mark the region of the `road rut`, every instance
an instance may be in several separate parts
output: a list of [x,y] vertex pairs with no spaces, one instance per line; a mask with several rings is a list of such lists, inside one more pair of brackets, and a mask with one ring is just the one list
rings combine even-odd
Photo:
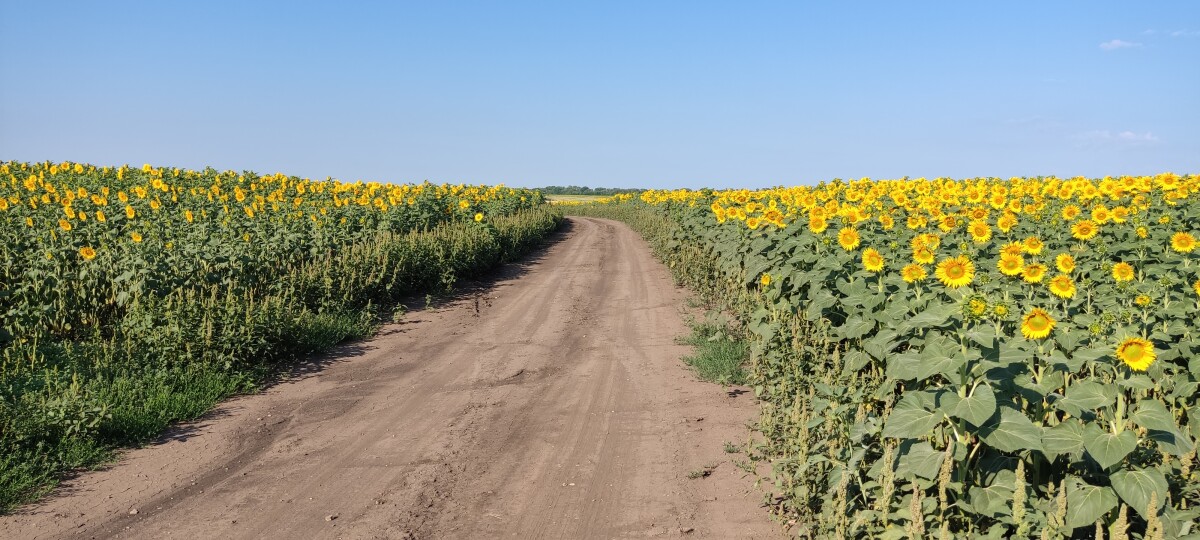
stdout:
[[[441,307],[412,312],[401,323],[387,325],[373,338],[344,345],[297,368],[296,374],[262,393],[227,400],[202,419],[176,427],[155,444],[126,452],[114,466],[69,480],[48,499],[0,518],[0,538],[621,538],[663,537],[772,538],[784,536],[763,507],[753,477],[734,465],[722,444],[744,442],[757,410],[750,393],[697,381],[678,359],[689,351],[673,340],[687,331],[682,319],[683,295],[637,235],[620,222],[572,217],[556,242],[527,262],[506,267],[495,283]],[[707,469],[710,476],[692,479],[688,474]]]

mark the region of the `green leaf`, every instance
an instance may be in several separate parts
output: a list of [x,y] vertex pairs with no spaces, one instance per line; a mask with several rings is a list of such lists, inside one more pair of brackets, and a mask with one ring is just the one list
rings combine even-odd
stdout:
[[1083,434],[1084,446],[1088,453],[1101,467],[1106,469],[1124,459],[1137,446],[1137,436],[1131,431],[1127,430],[1118,435],[1106,432],[1094,424],[1089,424],[1085,429]]
[[955,311],[955,306],[947,304],[933,304],[928,308],[920,312],[908,319],[905,325],[908,330],[924,328],[938,327],[944,325]]
[[843,325],[835,329],[836,334],[843,339],[856,339],[860,338],[874,328],[874,321],[868,321],[858,315],[854,315],[847,318]]
[[989,385],[978,385],[969,396],[960,400],[953,410],[952,415],[965,420],[975,425],[982,425],[995,413],[997,406],[996,396]]
[[924,407],[917,392],[908,392],[901,400],[889,416],[884,426],[882,435],[886,437],[905,438],[918,438],[929,434],[942,420],[944,416],[941,412],[932,411]]
[[1024,450],[1036,450],[1044,453],[1042,445],[1042,429],[1034,424],[1025,414],[1018,410],[1007,406],[999,408],[999,413],[992,416],[985,424],[981,426],[978,433],[984,442],[996,449],[1007,452],[1016,452]]
[[1117,497],[1110,488],[1086,484],[1073,477],[1068,484],[1067,501],[1067,526],[1073,528],[1092,525],[1119,503]]
[[1154,399],[1144,399],[1138,402],[1135,410],[1130,417],[1137,424],[1148,429],[1153,429],[1167,431],[1174,431],[1178,429],[1175,423],[1173,416],[1165,407],[1162,403]]
[[929,443],[923,441],[909,444],[902,444],[900,450],[900,457],[897,472],[901,475],[914,475],[928,479],[933,479],[938,475],[945,453],[933,449]]
[[1072,454],[1079,451],[1083,448],[1083,428],[1081,422],[1075,419],[1068,419],[1057,425],[1044,430],[1042,442],[1046,454],[1052,460],[1060,455]]
[[861,370],[869,364],[871,360],[869,355],[857,350],[848,351],[843,359],[843,365],[842,372],[845,374],[850,374]]
[[1155,512],[1165,504],[1168,494],[1169,486],[1163,474],[1156,469],[1149,468],[1145,469],[1121,470],[1109,476],[1113,488],[1123,501],[1145,518],[1149,507],[1151,495],[1156,493],[1157,503]]
[[1081,416],[1084,411],[1090,411],[1111,405],[1115,397],[1115,388],[1110,385],[1105,385],[1092,381],[1085,380],[1073,383],[1066,391],[1066,397],[1056,402],[1055,406],[1073,416]]

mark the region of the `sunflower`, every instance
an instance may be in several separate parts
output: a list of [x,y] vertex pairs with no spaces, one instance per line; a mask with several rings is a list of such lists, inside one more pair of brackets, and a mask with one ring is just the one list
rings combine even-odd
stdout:
[[1119,344],[1116,350],[1117,356],[1134,371],[1144,371],[1155,361],[1156,356],[1153,344],[1148,340],[1138,337],[1132,337],[1126,339]]
[[860,245],[860,237],[856,230],[852,228],[841,228],[838,233],[838,240],[839,244],[844,250],[849,251],[854,249]]
[[932,264],[935,258],[933,250],[926,246],[920,246],[914,250],[913,259],[916,263],[923,264]]
[[771,282],[771,276],[767,273],[763,273],[760,279],[760,282],[763,287],[769,286]]
[[1127,282],[1132,280],[1135,276],[1134,268],[1129,264],[1124,261],[1113,266],[1112,271],[1113,278],[1118,282]]
[[1196,239],[1192,234],[1185,232],[1176,232],[1171,238],[1171,248],[1175,251],[1181,253],[1187,253],[1193,251],[1196,246]]
[[1136,297],[1134,301],[1135,304],[1141,307],[1145,307],[1149,305],[1151,301],[1151,299],[1148,295],[1142,294]]
[[1136,235],[1141,239],[1145,239],[1148,235],[1148,231],[1147,227],[1143,226],[1139,226],[1135,231]]
[[946,286],[950,288],[958,288],[970,284],[973,280],[975,273],[975,265],[964,255],[958,255],[960,256],[944,259],[938,263],[935,272],[936,277]]
[[1005,318],[1009,313],[1009,307],[1004,304],[996,304],[992,310],[994,315],[999,318]]
[[972,298],[968,303],[968,312],[975,317],[981,317],[987,312],[987,302],[981,298]]
[[92,247],[87,246],[80,248],[79,253],[84,260],[89,261],[95,258],[96,254],[95,250]]
[[1062,208],[1061,215],[1064,221],[1072,221],[1080,215],[1081,209],[1077,206],[1072,204],[1066,206]]
[[190,210],[185,210],[184,214],[185,220],[189,223],[193,223],[194,221],[194,215],[192,211]]
[[483,213],[476,213],[474,216],[474,221],[478,222],[482,222],[484,218],[484,217]]
[[[913,263],[915,264],[909,264],[902,269],[901,273],[903,280],[907,283],[912,283],[924,280],[927,276],[927,272],[923,265]],[[1200,286],[1200,280],[1196,283]],[[1198,294],[1200,294],[1200,289],[1198,289]]]
[[1050,280],[1049,285],[1049,289],[1053,295],[1066,299],[1071,298],[1076,294],[1076,287],[1072,279],[1067,274],[1059,274]]
[[131,239],[134,243],[138,243],[142,242],[143,238],[141,234],[135,231],[130,233]]
[[1021,333],[1028,339],[1041,339],[1047,337],[1055,326],[1056,322],[1048,313],[1040,308],[1035,308],[1022,318],[1021,329]]
[[1047,268],[1046,266],[1040,263],[1034,263],[1025,266],[1022,272],[1022,277],[1025,282],[1030,283],[1038,283],[1042,281],[1045,275]]
[[983,243],[988,241],[992,238],[992,233],[991,229],[985,221],[973,221],[968,225],[968,230],[974,242],[979,243]]
[[1009,276],[1014,276],[1020,274],[1024,267],[1024,261],[1022,257],[1018,255],[1007,255],[1002,255],[998,262],[998,267],[1002,274]]
[[1029,236],[1022,243],[1022,248],[1025,253],[1033,255],[1039,255],[1043,249],[1044,244],[1037,236]]
[[60,219],[58,223],[60,227],[63,231],[71,231],[72,227],[71,223],[65,219]]
[[1063,253],[1056,256],[1055,261],[1056,266],[1060,272],[1067,274],[1071,273],[1075,268],[1075,261],[1072,255],[1065,253]]
[[126,205],[125,209],[125,213],[127,217],[127,219],[132,219],[136,216],[136,212],[134,208],[130,205]]
[[106,217],[102,210],[97,210],[95,214],[95,217],[97,221],[102,223],[106,222]]
[[1010,242],[1000,248],[1000,252],[1002,256],[1021,256],[1023,253],[1023,248],[1021,243],[1015,242]]
[[1005,213],[997,222],[997,227],[1001,229],[1003,232],[1007,233],[1018,223],[1017,217],[1011,213]]
[[1072,225],[1071,229],[1073,237],[1079,240],[1085,241],[1093,238],[1099,233],[1099,227],[1095,222],[1087,219],[1079,221]]
[[1192,286],[1197,295],[1200,295],[1200,280],[1198,280],[1194,282]]
[[756,230],[760,226],[761,222],[758,217],[751,217],[747,218],[745,222],[748,228],[752,230]]
[[871,272],[877,273],[883,270],[885,262],[883,256],[874,248],[868,248],[863,251],[862,258],[862,263],[865,269]]

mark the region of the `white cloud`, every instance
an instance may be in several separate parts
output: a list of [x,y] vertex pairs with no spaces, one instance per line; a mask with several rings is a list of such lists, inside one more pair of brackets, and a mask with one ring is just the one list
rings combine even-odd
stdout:
[[1191,37],[1200,36],[1200,31],[1195,31],[1177,30],[1173,31],[1168,34],[1172,37]]
[[1118,39],[1114,39],[1100,44],[1099,47],[1104,50],[1109,51],[1124,48],[1130,48],[1141,47],[1142,43],[1129,42]]
[[1160,141],[1159,137],[1150,132],[1139,133],[1127,130],[1116,132],[1109,130],[1092,130],[1077,134],[1073,138],[1080,142],[1081,146],[1115,145],[1130,146],[1142,146],[1155,144]]

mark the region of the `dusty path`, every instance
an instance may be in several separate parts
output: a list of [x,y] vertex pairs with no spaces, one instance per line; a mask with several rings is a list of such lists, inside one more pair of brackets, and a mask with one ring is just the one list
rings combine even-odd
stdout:
[[[722,450],[724,441],[743,442],[756,411],[750,395],[695,380],[678,359],[688,350],[672,340],[686,331],[680,315],[682,296],[639,238],[623,224],[575,217],[560,241],[525,266],[515,266],[478,300],[470,297],[441,308],[413,313],[401,324],[387,326],[376,338],[342,347],[264,393],[230,400],[202,420],[177,428],[158,444],[129,452],[113,468],[72,479],[47,501],[0,519],[0,538],[502,538],[601,538],[656,537],[765,538],[783,536],[759,506],[762,495]],[[688,473],[716,464],[709,478],[688,479]]]

